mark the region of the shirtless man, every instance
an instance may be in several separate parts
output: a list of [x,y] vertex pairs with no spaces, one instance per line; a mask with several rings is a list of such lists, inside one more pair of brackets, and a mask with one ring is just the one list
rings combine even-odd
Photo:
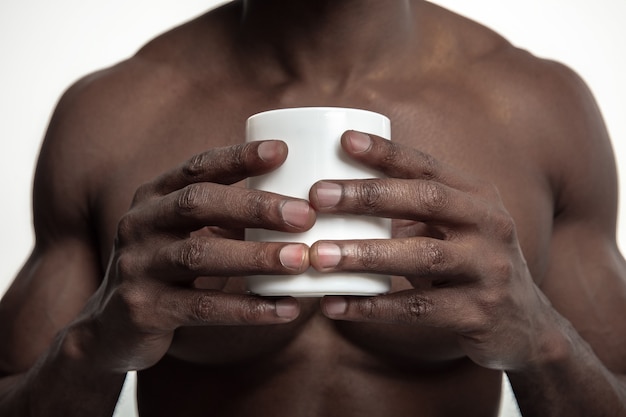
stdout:
[[[64,95],[53,117],[42,149],[34,187],[35,250],[0,305],[0,416],[104,416],[112,414],[126,371],[138,370],[138,400],[141,416],[497,416],[502,372],[507,372],[524,416],[626,416],[626,339],[624,262],[616,246],[616,176],[610,142],[595,104],[584,84],[564,66],[532,57],[485,28],[424,1],[338,0],[246,0],[229,3],[151,42],[132,59],[81,80]],[[291,106],[339,106],[367,108],[390,116],[394,143],[359,132],[346,132],[341,141],[347,155],[382,172],[386,179],[363,181],[324,181],[311,188],[310,203],[242,188],[241,180],[277,168],[288,152],[280,140],[242,145],[245,118],[258,111]],[[296,274],[311,266],[322,271],[378,272],[394,275],[392,293],[377,297],[327,297],[323,299],[263,298],[245,293],[240,277],[255,273]],[[311,246],[241,241],[243,227],[259,227],[297,232],[313,226],[316,212],[393,217],[395,238],[381,241],[327,242]]]

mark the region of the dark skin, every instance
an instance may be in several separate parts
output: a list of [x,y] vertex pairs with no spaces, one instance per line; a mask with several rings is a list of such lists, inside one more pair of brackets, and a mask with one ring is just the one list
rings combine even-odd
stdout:
[[[81,80],[64,95],[55,113],[42,148],[34,188],[35,250],[0,305],[0,415],[111,415],[126,371],[139,370],[138,400],[141,415],[446,416],[497,416],[502,372],[507,372],[524,416],[626,416],[625,294],[624,263],[616,245],[616,176],[611,147],[602,119],[587,88],[568,68],[530,56],[483,27],[422,1],[258,1],[233,2],[153,41],[130,60]],[[381,172],[382,180],[323,181],[312,186],[309,202],[243,188],[243,179],[278,168],[289,152],[280,140],[242,144],[246,117],[271,108],[314,105],[367,108],[391,117],[392,143],[363,132],[345,132],[341,146],[350,157]],[[392,274],[392,293],[377,297],[265,298],[247,294],[241,277],[250,274],[296,274],[308,268]],[[393,239],[376,241],[316,242],[313,246],[241,241],[245,226],[296,232],[311,228],[318,212],[394,218]],[[281,210],[290,203],[307,204],[309,210]],[[327,191],[341,188],[339,201]]]

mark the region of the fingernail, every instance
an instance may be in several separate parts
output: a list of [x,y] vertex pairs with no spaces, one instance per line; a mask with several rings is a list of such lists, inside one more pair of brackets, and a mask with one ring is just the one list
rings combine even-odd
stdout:
[[342,194],[342,187],[338,184],[327,182],[323,182],[318,183],[316,189],[316,193],[317,201],[319,208],[329,208],[334,206],[340,201]]
[[332,268],[336,267],[339,263],[342,257],[341,248],[335,244],[329,243],[319,243],[317,246],[317,258],[321,267],[326,268]]
[[329,296],[324,298],[324,309],[327,315],[332,316],[340,316],[345,314],[347,310],[347,300],[343,297],[333,296]]
[[282,265],[286,268],[294,270],[300,270],[305,258],[305,249],[303,245],[297,244],[291,244],[283,247],[280,251],[279,255],[279,259]]
[[269,162],[274,161],[278,156],[280,152],[279,148],[276,142],[272,141],[267,141],[260,144],[257,149],[258,156],[264,161]]
[[298,303],[295,299],[289,298],[281,299],[276,301],[275,306],[276,315],[281,318],[289,319],[293,319],[297,317],[299,313]]
[[281,210],[281,214],[284,221],[288,224],[295,227],[303,227],[307,226],[309,221],[310,207],[308,203],[303,201],[287,201],[282,205]]
[[351,148],[354,153],[361,153],[366,151],[371,148],[372,142],[370,136],[361,132],[354,131],[350,131],[347,137]]

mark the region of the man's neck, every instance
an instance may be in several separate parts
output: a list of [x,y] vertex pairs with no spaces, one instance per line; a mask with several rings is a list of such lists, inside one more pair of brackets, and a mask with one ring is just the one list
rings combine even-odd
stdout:
[[265,69],[274,62],[276,69],[288,76],[305,80],[314,77],[318,79],[325,77],[343,81],[365,77],[381,71],[393,60],[406,55],[406,48],[415,41],[415,18],[412,1],[351,0],[242,0],[241,40],[252,57],[262,58]]

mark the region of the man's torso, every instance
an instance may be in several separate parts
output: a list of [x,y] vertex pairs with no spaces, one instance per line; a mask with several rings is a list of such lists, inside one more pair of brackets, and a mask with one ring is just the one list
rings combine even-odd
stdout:
[[[95,218],[102,263],[106,263],[120,216],[127,210],[136,187],[208,148],[243,143],[246,117],[273,108],[305,106],[334,106],[363,108],[383,113],[392,120],[392,140],[412,146],[469,174],[497,184],[505,204],[515,220],[521,245],[534,278],[539,282],[546,270],[555,201],[549,170],[541,164],[548,159],[539,128],[530,124],[533,111],[526,107],[527,79],[524,68],[506,76],[507,65],[532,62],[523,52],[513,50],[495,37],[485,43],[484,56],[459,55],[430,67],[416,60],[413,78],[406,69],[396,77],[371,78],[346,86],[317,85],[314,80],[284,79],[279,82],[245,79],[225,46],[210,58],[200,56],[197,61],[206,65],[204,74],[200,64],[177,64],[156,60],[149,51],[109,75],[127,88],[127,94],[112,94],[121,101],[103,110],[98,136],[103,143],[96,144],[92,152],[102,154],[92,172],[100,174],[94,181]],[[441,415],[492,416],[497,413],[502,374],[479,367],[465,357],[454,335],[438,329],[334,322],[321,315],[316,299],[302,299],[303,312],[295,322],[279,326],[184,328],[178,330],[168,355],[156,366],[140,373],[138,396],[141,410],[148,415],[259,415]],[[245,291],[240,277],[227,280],[202,279],[203,284],[228,291]],[[407,281],[394,277],[394,291],[408,288]],[[395,221],[396,233],[412,225]]]

